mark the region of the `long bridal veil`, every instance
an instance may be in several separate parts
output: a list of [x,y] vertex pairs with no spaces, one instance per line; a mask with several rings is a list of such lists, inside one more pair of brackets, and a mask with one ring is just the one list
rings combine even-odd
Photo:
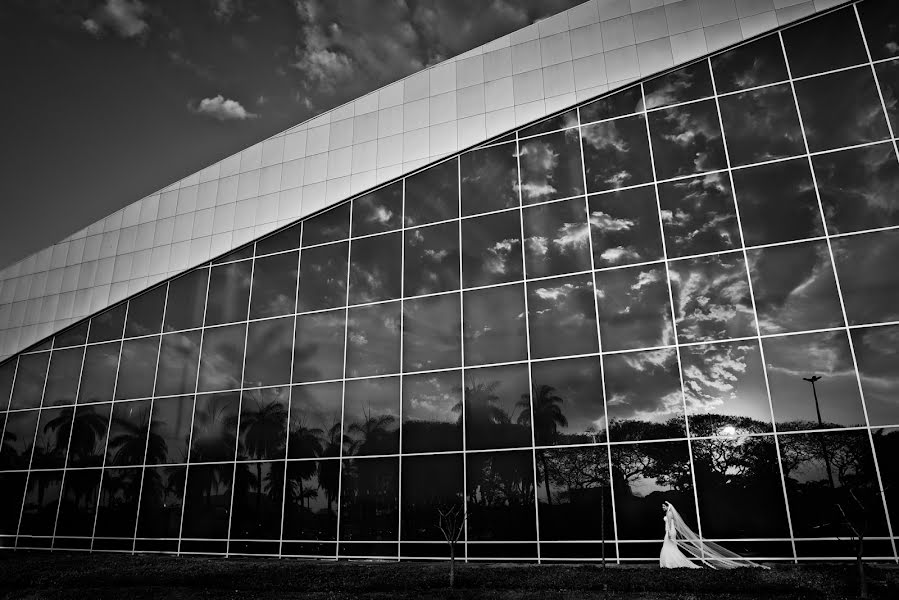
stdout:
[[769,567],[751,561],[713,542],[702,540],[684,521],[673,505],[667,503],[667,516],[671,519],[677,534],[676,539],[677,546],[685,553],[712,568],[721,569],[727,569],[741,567],[755,567],[768,569]]

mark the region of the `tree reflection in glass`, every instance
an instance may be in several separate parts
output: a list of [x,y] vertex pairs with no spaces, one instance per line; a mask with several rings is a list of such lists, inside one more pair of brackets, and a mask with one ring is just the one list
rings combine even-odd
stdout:
[[194,400],[193,396],[181,396],[179,397],[158,398],[153,401],[152,416],[150,427],[150,434],[153,438],[160,440],[158,452],[150,452],[146,459],[146,464],[184,463],[188,462],[188,449]]
[[99,501],[94,535],[98,537],[111,537],[132,538],[134,533],[141,479],[141,470],[137,468],[114,468],[104,470]]
[[207,462],[235,460],[235,443],[240,397],[239,391],[225,393],[198,395],[196,399],[191,442],[190,462]]
[[150,400],[145,400],[114,404],[110,423],[109,438],[107,445],[106,466],[144,465],[145,451],[149,450],[156,459],[161,453],[161,446],[165,442],[160,438],[155,436],[148,441],[148,429],[150,421]]
[[590,269],[589,241],[590,235],[586,221],[586,212],[583,198],[541,205],[524,209],[523,214],[526,271],[529,278],[542,277],[559,274],[582,271]]
[[535,444],[544,445],[586,443],[605,440],[606,433],[601,364],[597,356],[551,361],[541,361],[532,364],[532,370]]
[[343,382],[333,382],[310,385],[292,386],[291,397],[288,450],[288,458],[298,458],[339,457],[342,440],[341,413],[342,408]]
[[379,378],[347,381],[345,389],[344,410],[344,455],[378,455],[399,453],[399,430],[400,426],[399,413],[400,404],[399,385],[399,377]]
[[533,456],[530,450],[467,454],[466,458],[467,484],[468,539],[476,541],[489,540],[536,540],[534,505],[534,471]]
[[579,144],[579,134],[577,128],[567,130],[521,140],[518,154],[521,172],[521,195],[523,204],[541,202],[583,194],[583,175]]
[[76,406],[71,432],[68,453],[68,467],[97,467],[102,466],[112,403]]
[[398,529],[399,459],[395,457],[386,458],[358,458],[344,460],[342,472],[341,511],[340,535],[342,540],[398,540]]
[[589,200],[590,222],[594,260],[594,266],[598,268],[645,262],[663,258],[661,235],[659,227],[659,217],[655,191],[653,185],[591,196]]
[[[467,449],[507,448],[531,445],[531,399],[527,364],[505,366],[466,370],[464,388]],[[550,414],[550,419],[546,421],[546,426],[552,426],[558,403],[552,400],[552,394],[547,393],[545,410]],[[556,419],[558,425],[563,425],[562,419]]]
[[89,469],[87,470],[72,470],[67,472],[64,479],[55,533],[56,536],[66,536],[89,537],[93,536],[93,523],[98,501],[101,469]]
[[[605,444],[588,448],[568,448],[540,449],[536,451],[537,481],[537,496],[541,540],[602,540],[604,531],[606,540],[614,540],[614,523],[610,485],[609,450]],[[605,513],[600,509],[605,500]]]
[[232,491],[234,464],[224,464],[222,465],[191,465],[188,470],[184,512],[181,535],[185,538],[223,539],[227,537]]
[[[238,460],[257,459],[283,459],[285,454],[285,449],[290,387],[276,387],[253,390],[244,390],[241,400],[240,427],[238,438]],[[260,481],[260,474],[257,472],[255,481]],[[258,467],[263,463],[254,463]]]
[[589,273],[527,283],[531,358],[542,358],[563,355],[572,355],[592,353],[598,351],[595,309],[593,298],[594,290]]
[[67,408],[45,409],[41,411],[40,419],[38,423],[31,462],[31,469],[46,469],[61,468],[65,466],[66,455],[72,424],[74,408],[68,406]]
[[34,443],[36,427],[39,416],[39,410],[10,413],[7,417],[6,424],[0,449],[0,468],[8,470],[28,468]]
[[305,460],[303,461],[289,461],[287,465],[287,477],[284,516],[284,539],[309,540],[335,540],[337,523],[337,489],[339,470],[339,460]]
[[[60,496],[63,471],[34,471],[29,474],[28,481],[21,514],[18,532],[19,536],[28,535],[52,535]],[[26,541],[19,544],[24,546]]]
[[284,487],[284,461],[269,462],[236,463],[234,494],[230,527],[230,538],[237,539],[277,540],[281,534],[282,498]]
[[872,436],[880,474],[880,478],[884,491],[888,514],[892,523],[899,515],[899,463],[893,459],[899,451],[899,427],[877,429],[872,432]]
[[187,466],[172,466],[170,467],[148,467],[144,470],[137,533],[138,538],[175,538],[179,536],[185,479]]
[[451,451],[462,449],[462,383],[459,371],[448,371],[404,376],[402,395],[403,433],[402,438],[402,453]]
[[671,322],[670,300],[664,265],[648,265],[595,272],[595,291],[600,323],[600,332],[603,351],[656,347],[671,344],[674,338]]

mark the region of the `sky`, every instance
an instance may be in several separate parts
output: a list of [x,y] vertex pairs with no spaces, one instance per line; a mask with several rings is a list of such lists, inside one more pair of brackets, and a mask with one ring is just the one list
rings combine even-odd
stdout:
[[0,94],[0,200],[4,209],[0,227],[0,268],[12,263],[173,182],[280,131],[405,76],[580,3],[576,0],[203,0],[155,2],[147,0],[4,0],[0,5],[0,63],[4,93]]

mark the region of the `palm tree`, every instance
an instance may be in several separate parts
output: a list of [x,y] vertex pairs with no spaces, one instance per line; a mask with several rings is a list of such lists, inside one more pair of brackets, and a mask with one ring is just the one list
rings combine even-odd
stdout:
[[[121,421],[116,425],[123,430],[108,441],[109,448],[112,452],[112,465],[134,465],[143,463],[148,442],[147,438],[149,421],[149,415],[144,411],[136,421]],[[157,441],[154,446],[158,445]]]
[[[558,435],[558,427],[566,427],[568,422],[559,405],[565,400],[557,395],[554,387],[545,384],[535,385],[533,391],[534,432],[537,443],[542,444],[548,444],[554,442]],[[523,394],[516,406],[522,410],[517,420],[518,424],[528,426],[531,422],[531,399],[528,394]],[[553,504],[550,490],[549,473],[545,453],[540,453],[543,465],[544,479],[548,505]]]
[[382,444],[388,445],[391,442],[387,439],[391,432],[389,429],[396,421],[396,417],[392,415],[374,415],[369,404],[368,410],[363,409],[363,421],[351,424],[348,429],[349,433],[356,436],[358,439],[351,443],[351,455],[366,448],[370,450],[372,446],[379,449]]
[[[256,409],[241,414],[241,428],[243,432],[243,444],[246,454],[255,458],[268,458],[273,457],[283,449],[287,414],[284,404],[280,402],[274,402],[266,403],[260,400],[256,400]],[[256,462],[257,499],[256,503],[258,512],[262,494],[262,462]]]
[[[319,462],[319,475],[318,480],[319,488],[325,492],[329,515],[332,510],[332,505],[336,500],[339,492],[340,460],[324,460]],[[342,433],[342,423],[336,419],[334,423],[328,430],[328,438],[321,456],[325,458],[337,459],[340,455],[341,446],[345,439]]]
[[59,414],[54,418],[46,423],[43,428],[43,434],[53,434],[56,439],[46,449],[45,454],[49,456],[61,454],[63,462],[65,459],[66,445],[71,431],[74,408],[66,408],[59,411]]
[[98,448],[98,443],[106,436],[108,423],[108,416],[99,414],[93,410],[78,410],[75,415],[70,436],[70,443],[69,454],[77,460],[82,461],[93,456]]

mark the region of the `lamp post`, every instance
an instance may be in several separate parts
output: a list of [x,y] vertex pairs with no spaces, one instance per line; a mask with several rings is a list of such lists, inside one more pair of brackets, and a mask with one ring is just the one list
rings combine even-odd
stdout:
[[[823,424],[815,385],[822,377],[818,375],[814,375],[807,378],[803,378],[803,380],[810,383],[813,391],[813,395],[818,423],[819,427],[823,428]],[[829,456],[826,444],[823,439],[821,440],[823,457],[824,457],[826,470],[831,488],[835,488]]]

